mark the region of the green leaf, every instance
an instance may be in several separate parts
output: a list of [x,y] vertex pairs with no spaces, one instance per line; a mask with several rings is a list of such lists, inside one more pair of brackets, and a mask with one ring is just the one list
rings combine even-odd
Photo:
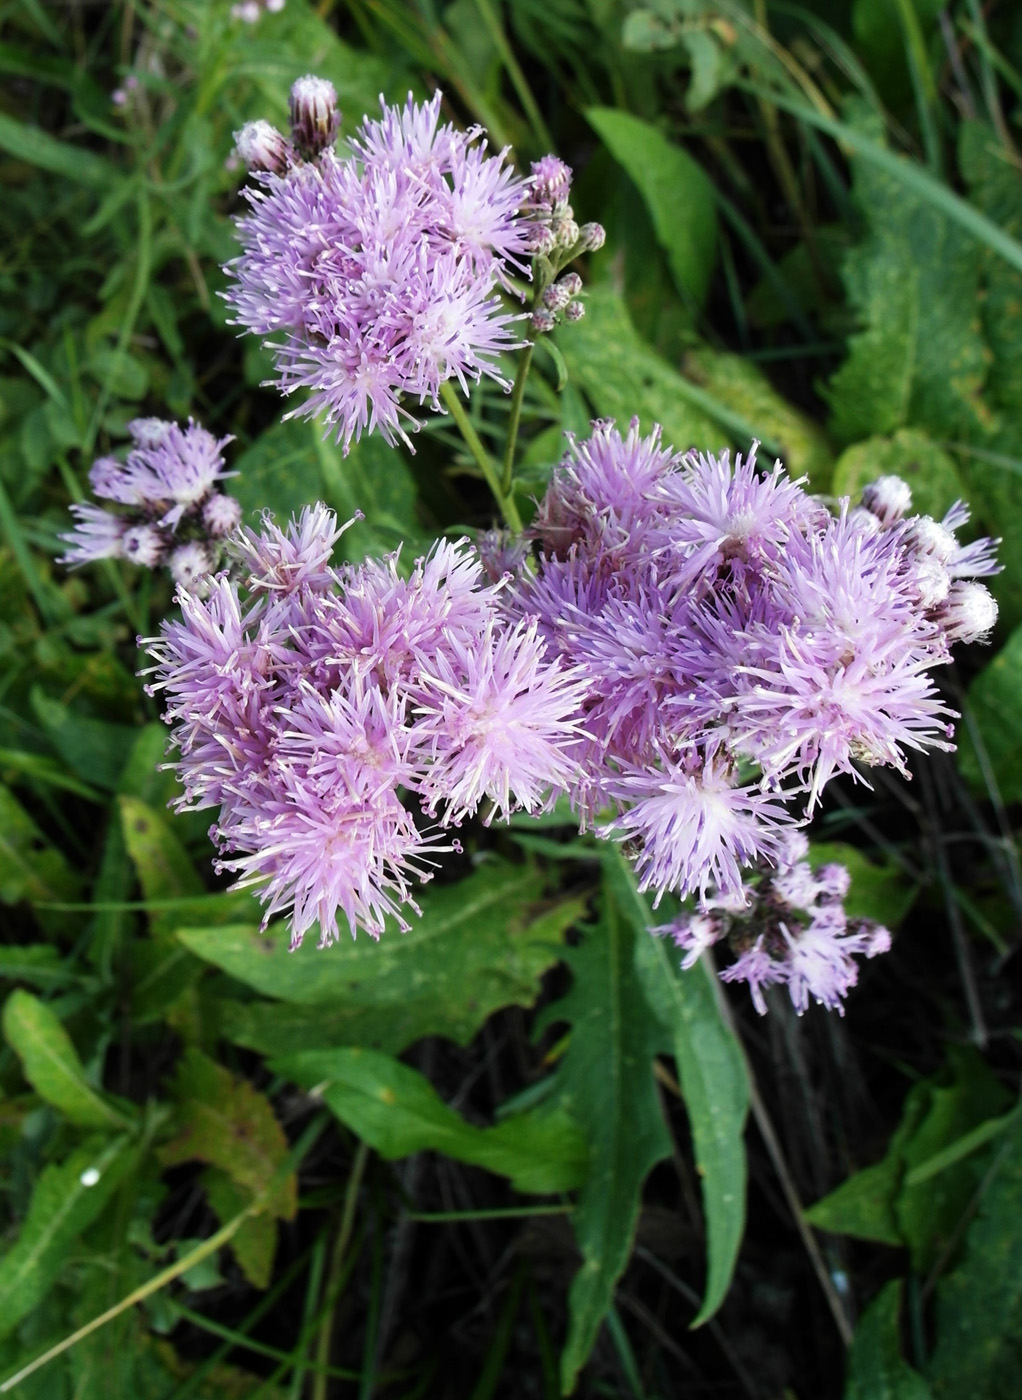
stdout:
[[[288,1143],[267,1098],[246,1081],[215,1062],[191,1046],[183,1054],[171,1088],[178,1105],[174,1137],[159,1148],[158,1157],[165,1167],[197,1158],[219,1168],[248,1193],[250,1201],[266,1192],[287,1155]],[[279,1218],[293,1219],[297,1208],[296,1177],[293,1171],[273,1190],[264,1207]]]
[[845,910],[851,918],[869,918],[891,929],[897,928],[907,914],[918,894],[918,886],[911,882],[903,871],[891,862],[877,864],[870,860],[858,848],[842,842],[815,842],[811,843],[808,860],[814,869],[824,864],[837,863],[845,866],[851,878],[851,887],[845,902]]
[[892,433],[909,423],[926,429],[935,438],[974,440],[985,435],[991,417],[980,397],[989,359],[976,314],[979,291],[980,244],[945,209],[861,155],[852,158],[855,197],[867,220],[867,237],[847,254],[842,272],[849,302],[862,327],[850,340],[849,357],[833,377],[828,392],[833,409],[831,429],[843,443]]
[[657,128],[631,114],[613,108],[591,107],[586,110],[586,118],[638,188],[650,214],[659,243],[663,249],[678,289],[684,298],[700,306],[706,298],[715,262],[717,242],[716,209],[712,184],[700,165],[680,146],[668,141]]
[[72,771],[87,782],[109,791],[116,789],[125,761],[137,732],[134,728],[76,714],[67,706],[49,697],[38,687],[32,687],[31,702],[35,716],[58,753]]
[[396,1053],[422,1036],[439,1033],[466,1045],[492,1011],[507,1005],[532,1005],[543,973],[558,960],[565,931],[578,919],[585,901],[576,898],[543,906],[541,877],[534,868],[513,866],[493,860],[454,885],[427,889],[419,898],[424,913],[405,934],[390,925],[378,944],[364,937],[318,951],[309,940],[290,954],[285,930],[279,924],[264,933],[250,926],[181,929],[176,935],[187,948],[249,986],[292,1005],[222,1003],[223,1032],[236,1042],[275,1055],[310,1047],[361,1044]]
[[509,1177],[516,1189],[524,1192],[553,1193],[577,1187],[584,1174],[586,1150],[581,1133],[566,1113],[541,1110],[512,1116],[492,1128],[475,1128],[444,1103],[427,1079],[415,1070],[378,1051],[351,1048],[307,1051],[277,1059],[272,1066],[276,1071],[315,1091],[343,1123],[388,1161],[424,1150],[438,1150],[447,1156]]
[[733,1032],[722,1019],[714,976],[702,962],[683,974],[668,953],[663,939],[649,933],[650,915],[619,850],[609,877],[623,911],[630,911],[636,934],[636,966],[646,999],[668,1033],[692,1133],[697,1170],[700,1177],[707,1236],[707,1276],[704,1301],[691,1326],[700,1326],[718,1309],[727,1293],[745,1228],[746,1156],[743,1139],[749,1101],[749,1082],[744,1056]]
[[902,1289],[902,1280],[893,1280],[884,1286],[866,1310],[858,1324],[848,1356],[848,1369],[844,1400],[932,1400],[932,1394],[923,1377],[904,1360],[901,1354],[899,1317]]
[[0,113],[0,148],[16,159],[61,176],[75,183],[88,185],[107,190],[123,178],[114,165],[88,149],[61,141],[35,126],[21,123],[5,113]]
[[[134,796],[123,794],[118,797],[124,839],[135,868],[145,899],[155,901],[196,896],[204,893],[204,887],[187,853],[165,817]],[[149,916],[154,932],[163,932],[175,925],[174,911],[155,908]]]
[[605,886],[600,922],[588,930],[581,945],[565,954],[574,976],[569,995],[547,1009],[544,1021],[570,1020],[572,1034],[558,1074],[559,1102],[583,1128],[589,1147],[589,1167],[572,1223],[582,1255],[582,1266],[572,1282],[569,1298],[569,1331],[561,1361],[561,1389],[568,1394],[593,1345],[631,1251],[643,1183],[651,1167],[670,1153],[670,1143],[652,1075],[652,1062],[664,1034],[649,1010],[635,971],[635,934],[630,920],[620,910],[609,886]]
[[401,451],[389,446],[377,436],[367,434],[358,442],[353,442],[346,457],[338,444],[325,436],[321,424],[312,421],[306,428],[311,433],[328,499],[341,520],[350,520],[360,510],[365,517],[344,533],[338,547],[345,559],[356,562],[369,555],[382,555],[405,541],[412,555],[425,552],[430,542],[423,534],[416,518],[415,507],[417,496],[415,480]]
[[12,905],[23,900],[47,902],[57,902],[72,899],[78,888],[78,880],[65,858],[47,839],[5,786],[0,785],[0,901]]
[[19,945],[5,944],[0,947],[0,978],[12,982],[26,982],[44,989],[63,987],[81,980],[80,974],[73,967],[66,964],[58,948],[50,944]]
[[95,1139],[75,1150],[62,1164],[45,1167],[36,1183],[27,1214],[15,1243],[0,1260],[0,1339],[11,1334],[21,1320],[47,1296],[66,1266],[68,1252],[81,1233],[101,1215],[106,1205],[135,1158],[126,1136],[110,1141]]
[[20,1059],[25,1077],[42,1098],[74,1124],[85,1127],[123,1128],[126,1124],[124,1115],[107,1102],[89,1082],[71,1040],[57,1016],[47,1005],[26,991],[16,990],[7,999],[3,1008],[2,1021],[5,1038]]
[[1022,1116],[1017,1117],[1011,1133],[998,1148],[990,1173],[985,1177],[979,1209],[966,1235],[964,1258],[938,1286],[936,1308],[937,1341],[927,1373],[936,1400],[1014,1400],[1019,1391],[1019,1362],[1022,1357],[1022,1214],[1018,1208],[1022,1195]]
[[256,518],[265,510],[272,512],[281,527],[305,505],[315,503],[323,496],[322,483],[314,442],[307,423],[293,420],[272,424],[232,464],[238,475],[231,482],[231,492],[241,503],[250,521]]
[[891,438],[874,437],[849,447],[840,457],[834,469],[832,493],[838,496],[847,495],[857,502],[864,487],[879,476],[890,474],[901,477],[912,489],[913,511],[940,519],[954,502],[967,496],[965,486],[953,459],[921,430],[900,428]]
[[[1001,650],[973,680],[967,692],[967,701],[976,730],[996,779],[1001,798],[1006,802],[1022,800],[1022,626],[1018,626],[1010,635]],[[962,772],[981,792],[987,789],[982,766],[968,727],[963,722],[957,731],[960,743],[959,762]]]
[[[740,356],[722,352],[706,346],[691,350],[684,356],[685,377],[750,425],[756,438],[773,444],[769,451],[780,457],[792,477],[808,476],[811,491],[830,492],[833,456],[825,435],[817,425],[774,390],[769,381],[758,367]],[[749,443],[742,444],[746,451]]]
[[[664,441],[681,449],[692,446],[716,452],[722,444],[722,436],[747,442],[755,431],[707,394],[689,383],[637,335],[622,296],[610,285],[598,284],[587,288],[585,319],[559,329],[555,334],[573,383],[584,391],[598,416],[617,419],[623,431],[633,415],[639,417],[642,430],[648,432],[656,422],[662,426]],[[725,419],[731,426],[722,429]]]
[[[274,1217],[264,1211],[246,1218],[231,1238],[230,1246],[246,1280],[258,1289],[264,1290],[270,1286],[277,1243],[278,1227]],[[239,1214],[249,1205],[250,1194],[241,1187],[226,1172],[210,1167],[203,1173],[202,1181],[210,1205],[222,1226]]]

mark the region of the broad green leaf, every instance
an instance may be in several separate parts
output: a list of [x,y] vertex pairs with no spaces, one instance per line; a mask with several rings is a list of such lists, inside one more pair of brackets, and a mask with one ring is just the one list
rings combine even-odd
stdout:
[[[243,1275],[254,1287],[263,1290],[269,1287],[277,1245],[278,1226],[275,1219],[266,1211],[247,1217],[231,1238],[230,1245]],[[202,1180],[210,1206],[222,1225],[234,1218],[249,1205],[250,1195],[230,1175],[212,1166],[203,1173]]]
[[[166,1167],[196,1158],[219,1168],[248,1193],[249,1201],[265,1193],[287,1155],[288,1143],[267,1098],[244,1080],[190,1046],[180,1061],[171,1088],[178,1105],[174,1137],[159,1148],[158,1157]],[[297,1208],[296,1176],[292,1171],[274,1190],[264,1205],[271,1213],[285,1219],[293,1218]]]
[[16,159],[61,176],[75,183],[88,185],[107,190],[122,178],[116,167],[100,156],[81,146],[63,142],[36,126],[23,123],[4,113],[0,113],[0,149]]
[[989,359],[976,314],[979,291],[980,243],[941,209],[862,156],[852,156],[854,194],[867,222],[867,235],[846,257],[843,272],[848,298],[862,328],[850,340],[849,356],[829,383],[833,435],[844,443],[891,433],[908,424],[924,427],[934,437],[971,441],[985,434],[990,416],[980,397]]
[[642,430],[647,433],[656,422],[663,427],[664,442],[682,450],[692,447],[716,451],[729,439],[746,442],[755,434],[751,425],[740,422],[708,394],[687,382],[635,332],[623,298],[610,284],[598,284],[587,288],[585,319],[555,332],[573,384],[583,390],[597,415],[616,419],[623,432],[633,415],[639,417]]
[[609,887],[605,887],[599,923],[588,929],[580,946],[565,954],[574,978],[568,995],[547,1009],[543,1021],[570,1021],[573,1030],[558,1075],[559,1102],[582,1127],[589,1147],[589,1168],[572,1222],[583,1260],[569,1293],[569,1331],[561,1361],[561,1389],[569,1394],[593,1346],[601,1324],[613,1300],[615,1286],[631,1252],[643,1183],[650,1169],[671,1151],[652,1073],[652,1062],[664,1035],[650,1011],[635,971],[635,934],[630,920],[620,910]]
[[341,520],[350,520],[360,510],[365,517],[345,532],[338,544],[339,551],[345,559],[356,563],[369,554],[385,554],[404,542],[411,557],[425,551],[430,543],[423,535],[416,519],[415,508],[417,493],[415,480],[400,450],[390,447],[377,436],[367,434],[357,443],[353,442],[346,457],[338,444],[327,437],[318,422],[307,424],[319,463],[327,498]]
[[978,1211],[966,1235],[964,1258],[938,1286],[936,1309],[936,1344],[927,1373],[936,1400],[1015,1400],[1019,1391],[1019,1360],[1022,1355],[1022,1195],[1022,1116],[1017,1117],[1010,1135],[997,1146],[989,1174],[985,1177]]
[[69,707],[47,696],[39,687],[32,690],[31,701],[35,716],[60,756],[78,777],[103,789],[114,790],[137,731],[127,726],[75,714]]
[[124,1114],[112,1106],[88,1081],[76,1051],[64,1027],[51,1008],[27,991],[17,990],[8,997],[3,1008],[2,1019],[4,1036],[21,1061],[24,1076],[42,1098],[74,1124],[85,1127],[125,1128],[126,1122]]
[[64,1269],[69,1250],[81,1233],[99,1217],[135,1157],[126,1137],[121,1136],[111,1141],[98,1138],[76,1149],[62,1163],[45,1167],[36,1183],[25,1220],[13,1245],[0,1260],[0,1338],[10,1335],[25,1316],[45,1298]]
[[368,1049],[309,1050],[275,1060],[273,1069],[317,1093],[337,1117],[388,1161],[424,1150],[437,1150],[453,1158],[509,1177],[516,1189],[524,1192],[553,1193],[576,1187],[584,1175],[586,1148],[578,1128],[563,1111],[525,1113],[510,1117],[490,1129],[472,1126],[443,1102],[425,1076],[389,1056]]
[[741,1047],[721,1016],[714,977],[702,962],[683,974],[668,953],[664,940],[649,933],[650,914],[618,849],[615,862],[608,862],[611,883],[623,912],[632,919],[636,936],[636,968],[645,996],[668,1035],[691,1128],[701,1187],[707,1235],[707,1274],[704,1301],[691,1326],[700,1326],[718,1309],[727,1294],[744,1231],[746,1215],[746,1160],[744,1130],[749,1101],[748,1075]]
[[255,523],[263,510],[270,510],[279,526],[284,527],[292,515],[323,497],[323,486],[314,441],[307,423],[288,419],[268,427],[232,464],[238,474],[231,482],[231,493],[241,502],[250,523]]
[[904,1174],[904,1164],[899,1154],[889,1152],[881,1161],[855,1173],[832,1192],[804,1211],[804,1219],[818,1229],[895,1246],[904,1243],[894,1210],[899,1186]]
[[[688,381],[697,385],[728,409],[749,423],[756,438],[771,442],[791,477],[808,476],[810,489],[819,493],[831,490],[833,456],[825,435],[817,425],[774,390],[769,381],[758,367],[740,356],[702,347],[686,353],[683,367]],[[764,446],[759,459],[767,466],[770,453]],[[749,443],[742,443],[742,449],[748,450]]]
[[636,185],[646,205],[678,289],[686,299],[699,305],[705,300],[715,262],[717,241],[716,210],[712,184],[700,165],[680,146],[669,141],[657,128],[635,116],[614,108],[590,107],[584,115]]
[[848,1356],[847,1380],[843,1400],[932,1400],[932,1394],[923,1377],[908,1364],[901,1355],[899,1318],[902,1290],[902,1280],[893,1280],[884,1286],[860,1319]]
[[[967,693],[967,701],[979,740],[995,777],[1000,796],[1006,803],[1022,799],[1022,625],[1011,633],[1003,647],[971,683]],[[960,767],[965,776],[983,793],[986,789],[984,771],[968,726],[963,722],[958,725]]]
[[845,910],[852,918],[869,918],[891,929],[897,928],[909,911],[918,893],[918,887],[910,881],[906,874],[892,863],[875,864],[856,847],[840,842],[815,842],[811,843],[808,859],[813,868],[830,863],[839,863],[847,868],[851,877],[851,887],[845,902]]
[[913,511],[940,519],[954,502],[966,496],[965,486],[953,459],[923,432],[916,429],[899,429],[891,438],[875,437],[849,447],[840,457],[834,468],[833,495],[848,496],[857,502],[865,485],[882,475],[896,475],[906,481],[912,490]]
[[558,960],[565,931],[577,920],[585,904],[580,898],[542,905],[543,882],[535,869],[491,861],[458,883],[425,891],[420,897],[423,914],[404,935],[391,924],[378,944],[363,936],[319,951],[310,940],[290,954],[286,932],[280,924],[263,933],[251,926],[181,929],[177,935],[185,947],[255,989],[291,1005],[223,1003],[223,1032],[232,1040],[273,1055],[318,1046],[362,1044],[395,1053],[427,1034],[442,1034],[465,1045],[492,1012],[505,1005],[532,1005],[543,973]]
[[60,851],[50,843],[7,788],[0,784],[0,902],[14,904],[23,900],[47,902],[65,901],[73,898],[78,888],[78,880]]

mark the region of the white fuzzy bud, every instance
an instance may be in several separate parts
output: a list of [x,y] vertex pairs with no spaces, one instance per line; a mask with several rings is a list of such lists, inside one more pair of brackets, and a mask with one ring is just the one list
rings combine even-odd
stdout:
[[918,557],[911,576],[920,602],[924,609],[931,609],[937,607],[947,599],[951,586],[951,578],[946,567],[939,559],[929,556]]
[[207,546],[196,540],[180,546],[174,550],[169,559],[169,568],[174,581],[185,591],[196,593],[204,592],[208,584],[210,574],[215,563]]
[[905,538],[907,544],[920,555],[933,558],[943,564],[948,564],[958,547],[954,534],[943,525],[929,516],[918,516],[906,523]]
[[906,515],[911,506],[911,492],[909,486],[901,478],[891,475],[883,475],[864,487],[862,494],[862,505],[879,519],[882,525],[887,526],[894,524]]
[[942,621],[946,637],[950,641],[973,642],[985,638],[995,624],[998,616],[998,605],[990,592],[984,585],[969,581],[958,581],[953,584],[944,607]]
[[573,301],[568,304],[564,311],[564,316],[567,321],[572,322],[577,322],[584,318],[585,312],[585,306],[583,302]]
[[546,287],[542,297],[543,305],[553,312],[562,311],[568,304],[571,299],[571,293],[560,281]]
[[162,535],[154,526],[144,523],[127,528],[122,537],[122,556],[132,563],[141,567],[154,568],[162,561],[165,553],[165,541]]
[[535,310],[530,319],[530,329],[537,334],[547,333],[553,329],[556,323],[556,316],[551,310],[542,307]]
[[573,249],[579,240],[579,227],[573,218],[559,218],[555,223],[554,230],[557,247],[566,250]]
[[287,141],[279,131],[265,120],[257,120],[247,124],[235,133],[235,153],[238,159],[248,170],[265,171],[282,174],[287,170],[289,162],[289,150]]

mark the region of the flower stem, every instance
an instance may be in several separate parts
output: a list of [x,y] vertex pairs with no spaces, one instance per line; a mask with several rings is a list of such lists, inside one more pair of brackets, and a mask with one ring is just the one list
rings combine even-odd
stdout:
[[511,494],[505,494],[496,466],[479,437],[450,381],[444,381],[439,388],[446,407],[454,419],[471,453],[486,480],[508,526],[517,533],[522,531],[522,521]]
[[513,479],[514,458],[525,388],[534,347],[529,343],[521,353],[513,388],[501,486],[502,491],[507,497],[511,494]]

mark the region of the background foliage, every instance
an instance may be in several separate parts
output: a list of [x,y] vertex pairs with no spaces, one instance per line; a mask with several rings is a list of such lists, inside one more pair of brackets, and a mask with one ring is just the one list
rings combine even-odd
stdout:
[[[1005,2],[739,0],[298,0],[248,26],[221,0],[57,7],[10,0],[0,4],[0,658],[0,984],[0,1377],[57,1347],[53,1360],[8,1388],[26,1400],[336,1396],[789,1395],[870,1400],[1005,1400],[1017,1390],[1022,1289],[1019,935],[1022,889],[1013,823],[1022,789],[1022,12]],[[850,908],[898,929],[893,954],[868,967],[843,1020],[775,1004],[763,1022],[701,967],[681,975],[621,862],[559,821],[471,832],[410,933],[289,955],[279,928],[260,933],[258,904],[212,876],[204,815],[170,815],[163,727],[136,677],[135,635],[150,635],[172,604],[166,584],[112,565],[67,575],[52,562],[89,465],[139,413],[195,417],[235,439],[236,492],[250,515],[325,499],[343,516],[366,515],[340,542],[351,559],[489,523],[488,498],[447,419],[433,422],[413,458],[367,438],[347,458],[262,389],[266,352],[233,336],[220,295],[238,201],[231,132],[255,116],[283,121],[290,82],[311,70],[335,83],[349,131],[379,100],[444,88],[452,116],[514,146],[521,166],[554,148],[576,167],[575,211],[608,227],[607,245],[588,260],[586,320],[560,330],[530,381],[520,505],[527,514],[570,432],[595,415],[662,423],[666,441],[716,450],[757,437],[821,494],[846,495],[887,471],[906,476],[923,511],[967,497],[981,529],[1004,537],[996,644],[941,680],[962,717],[959,763],[929,759],[913,782],[837,789],[817,825],[814,860],[843,859],[854,873]],[[473,396],[473,421],[497,439],[507,405],[485,387]],[[109,1321],[61,1350],[63,1341],[109,1309]]]

